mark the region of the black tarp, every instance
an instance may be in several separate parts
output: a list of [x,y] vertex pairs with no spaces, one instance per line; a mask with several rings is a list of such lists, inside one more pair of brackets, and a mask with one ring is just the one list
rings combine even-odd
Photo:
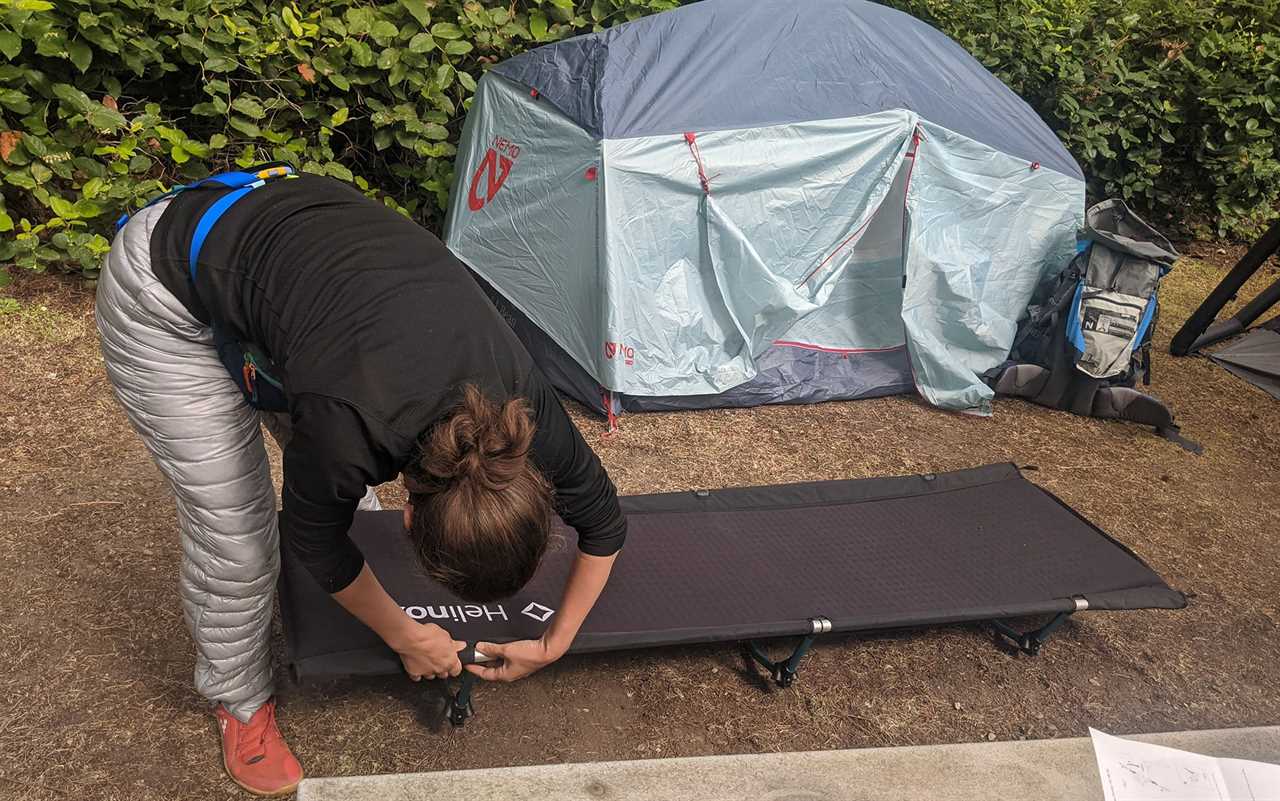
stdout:
[[[976,621],[1071,611],[1082,597],[1091,609],[1181,608],[1186,600],[1125,547],[1006,464],[941,474],[624,497],[630,532],[610,583],[572,646],[578,652],[807,634],[814,618],[826,617],[836,632]],[[575,550],[573,530],[557,526],[562,540],[524,591],[502,603],[466,604],[416,573],[398,512],[359,513],[351,534],[387,590],[416,619],[441,624],[458,640],[505,641],[539,636],[555,606]],[[401,671],[399,660],[376,636],[338,606],[285,551],[280,596],[289,660],[298,677],[389,674]]]
[[1280,317],[1256,329],[1227,346],[1210,355],[1211,359],[1235,375],[1257,386],[1280,400]]

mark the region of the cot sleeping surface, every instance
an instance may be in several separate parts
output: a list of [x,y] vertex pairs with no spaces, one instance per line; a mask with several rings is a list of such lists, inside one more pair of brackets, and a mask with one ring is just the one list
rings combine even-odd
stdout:
[[[623,497],[630,531],[609,583],[570,651],[578,652],[990,620],[1093,609],[1181,608],[1186,600],[1132,553],[1046,491],[1025,479],[1013,464],[1000,464],[949,473]],[[470,604],[453,596],[417,572],[398,511],[359,513],[350,533],[386,589],[415,619],[440,624],[457,640],[502,642],[539,636],[554,612],[576,547],[575,533],[557,522],[561,545],[550,552],[532,582],[515,597],[498,603]],[[290,666],[297,677],[392,674],[403,670],[397,656],[325,593],[285,551],[280,598]]]

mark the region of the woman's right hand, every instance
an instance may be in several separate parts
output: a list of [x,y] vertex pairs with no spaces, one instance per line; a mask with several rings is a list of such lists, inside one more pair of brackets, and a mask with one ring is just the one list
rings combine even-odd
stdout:
[[460,675],[462,669],[458,652],[466,647],[466,643],[452,640],[451,636],[441,627],[433,624],[414,624],[406,628],[403,638],[392,646],[398,653],[405,669],[411,680],[419,681],[424,677],[441,679]]

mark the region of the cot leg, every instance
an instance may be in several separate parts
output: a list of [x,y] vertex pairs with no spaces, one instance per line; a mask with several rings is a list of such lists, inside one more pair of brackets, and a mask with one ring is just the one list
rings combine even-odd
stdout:
[[752,659],[767,671],[778,687],[787,688],[791,686],[797,674],[799,665],[814,641],[815,637],[811,635],[805,637],[788,658],[781,660],[772,660],[755,641],[748,641],[747,646],[748,652]]
[[1046,625],[1038,629],[1028,632],[1019,632],[1000,620],[989,621],[998,636],[1012,645],[1021,652],[1031,656],[1038,655],[1042,646],[1048,639],[1067,619],[1074,612],[1062,612],[1057,615]]
[[469,672],[465,671],[461,674],[459,690],[449,697],[446,706],[446,716],[452,726],[459,727],[465,724],[467,720],[475,714],[472,699],[472,693],[477,677]]

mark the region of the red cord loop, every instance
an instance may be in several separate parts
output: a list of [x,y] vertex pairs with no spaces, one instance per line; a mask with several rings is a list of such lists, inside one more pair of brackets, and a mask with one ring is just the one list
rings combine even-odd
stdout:
[[706,173],[700,151],[696,142],[696,134],[692,132],[686,132],[684,136],[697,166],[699,179],[704,194],[710,195],[709,179]]

